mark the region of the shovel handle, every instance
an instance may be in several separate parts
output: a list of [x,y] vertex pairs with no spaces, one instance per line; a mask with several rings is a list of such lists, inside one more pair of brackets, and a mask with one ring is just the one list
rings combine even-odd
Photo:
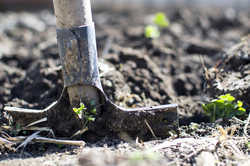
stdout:
[[[56,19],[56,23],[57,29],[70,29],[82,26],[88,26],[92,24],[93,24],[92,18],[91,5],[90,0],[53,0]],[[95,104],[98,105],[100,104],[99,94],[95,88],[87,85],[76,85],[68,87],[67,88],[70,102],[72,107],[78,107],[80,102],[83,102],[87,107],[87,108],[91,107],[88,103],[94,101]],[[73,58],[66,58],[68,59],[64,62],[61,63],[68,64],[66,68],[64,70],[66,71],[71,68],[74,68],[77,63]],[[78,48],[77,44],[73,45],[72,46],[72,50],[77,50],[72,52],[74,53],[77,52]],[[71,57],[70,55],[66,55],[67,57]],[[72,55],[74,57],[77,55]],[[82,70],[88,70],[86,69],[88,68],[84,69]],[[66,78],[65,75],[64,78]]]
[[57,28],[67,28],[69,29],[75,27],[86,25],[92,23],[92,16],[90,0],[53,0],[54,8],[56,19],[56,24]]

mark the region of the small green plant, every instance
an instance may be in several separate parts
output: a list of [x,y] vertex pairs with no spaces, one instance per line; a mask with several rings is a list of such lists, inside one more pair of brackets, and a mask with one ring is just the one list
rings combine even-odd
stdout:
[[203,104],[202,107],[206,115],[207,115],[210,117],[210,121],[213,122],[218,119],[223,118],[231,118],[234,116],[240,116],[245,114],[246,112],[245,108],[243,108],[243,102],[238,100],[237,102],[235,99],[236,98],[230,95],[232,94],[224,94],[226,95],[222,95],[217,98],[206,104]]
[[168,22],[167,18],[164,13],[160,12],[156,13],[153,20],[153,24],[151,25],[147,25],[144,30],[144,34],[146,38],[150,38],[154,39],[159,37],[160,35],[160,29],[165,28],[167,28],[169,26],[169,22]]
[[84,104],[82,103],[80,103],[80,107],[78,108],[73,108],[73,110],[79,117],[83,117],[85,122],[84,126],[88,126],[86,125],[90,122],[94,122],[95,121],[95,117],[94,117],[96,114],[96,108],[94,107],[92,105],[96,105],[92,102],[91,101],[91,106],[93,107],[90,111],[87,111],[87,110]]
[[78,108],[73,108],[73,110],[77,115],[81,115],[84,110],[86,110],[86,108],[84,104],[82,103],[80,103],[80,107]]
[[148,38],[154,38],[152,39],[157,38],[160,36],[160,32],[158,28],[155,26],[151,25],[147,25],[145,28],[145,37]]
[[154,22],[157,26],[161,28],[165,28],[169,26],[169,23],[164,13],[160,12],[158,13],[156,13],[156,14],[153,21],[154,21]]

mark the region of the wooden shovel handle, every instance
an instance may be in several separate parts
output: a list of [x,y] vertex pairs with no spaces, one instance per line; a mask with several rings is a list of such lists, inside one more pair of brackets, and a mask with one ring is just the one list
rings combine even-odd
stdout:
[[90,0],[53,0],[54,7],[56,19],[56,24],[57,28],[71,28],[89,24],[92,23],[92,17]]

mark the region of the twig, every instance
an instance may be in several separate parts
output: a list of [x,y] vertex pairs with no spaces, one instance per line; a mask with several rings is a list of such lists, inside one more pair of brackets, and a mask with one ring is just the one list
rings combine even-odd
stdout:
[[43,118],[34,122],[31,123],[26,126],[27,127],[29,127],[40,123],[48,121],[47,120],[46,116],[45,118]]
[[14,144],[14,143],[4,138],[0,137],[0,144],[4,145],[7,144]]
[[87,130],[88,132],[88,127],[84,127],[83,129],[79,130],[70,137],[70,138],[74,138],[79,136],[86,132]]
[[26,138],[24,142],[19,145],[16,149],[17,150],[22,147],[24,147],[24,149],[27,145],[29,143],[36,137],[38,137],[38,134],[42,131],[38,131],[34,133]]
[[244,124],[245,124],[245,122],[241,120],[234,116],[233,115],[232,119],[239,123]]
[[209,81],[209,75],[208,68],[206,67],[204,58],[200,55],[201,56],[199,56],[202,67],[204,72],[206,81]]
[[[68,145],[81,146],[85,146],[86,143],[83,141],[66,140],[55,139],[42,137],[38,136],[34,137],[33,137],[31,141],[33,142],[48,143],[59,144]],[[8,138],[10,139],[14,142],[18,143],[24,141],[26,138],[27,140],[27,137],[21,136],[17,137]]]
[[48,143],[61,144],[68,145],[81,146],[85,146],[86,143],[83,141],[66,140],[55,139],[42,137],[38,137],[34,139],[34,142]]
[[[59,144],[68,145],[81,146],[85,146],[86,143],[84,141],[80,141],[66,140],[62,140],[58,139],[48,138],[38,136],[32,139],[34,140],[32,140],[33,142],[48,143]],[[16,142],[20,142],[24,140],[25,140],[26,137],[20,136],[22,137],[16,137],[14,138]]]
[[16,150],[12,147],[15,143],[12,142],[4,138],[0,137],[0,146],[1,150],[3,146],[4,147],[8,149],[9,150],[15,151]]
[[24,127],[20,130],[26,130],[35,131],[33,130],[38,131],[48,131],[53,135],[51,136],[55,137],[55,135],[52,129],[48,127]]
[[149,124],[146,119],[144,121],[151,133],[154,138],[157,139],[157,138],[153,130]]

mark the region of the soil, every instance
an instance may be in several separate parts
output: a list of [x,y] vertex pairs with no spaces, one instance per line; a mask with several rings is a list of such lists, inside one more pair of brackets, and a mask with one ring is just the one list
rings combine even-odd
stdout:
[[[129,108],[133,107],[148,106],[171,103],[179,103],[180,125],[180,134],[164,139],[160,139],[143,142],[143,140],[135,141],[123,136],[111,138],[107,137],[95,139],[93,135],[84,139],[87,143],[86,147],[60,146],[42,143],[30,144],[23,149],[15,152],[12,148],[1,146],[0,165],[122,165],[201,165],[207,161],[204,157],[221,165],[247,165],[250,161],[250,151],[246,144],[249,140],[249,130],[244,134],[243,128],[246,122],[236,119],[232,119],[225,122],[220,120],[215,123],[209,123],[208,119],[203,113],[201,105],[221,94],[230,93],[238,99],[242,100],[246,109],[250,108],[250,76],[250,40],[246,37],[250,32],[250,12],[245,10],[224,9],[213,7],[192,7],[174,6],[160,10],[166,13],[171,25],[166,29],[162,29],[160,38],[153,40],[144,38],[144,28],[151,20],[154,13],[161,9],[116,9],[110,10],[98,9],[94,11],[99,59],[99,67],[103,88],[108,97],[118,105]],[[59,98],[63,87],[63,83],[56,39],[55,24],[55,17],[48,10],[30,13],[24,12],[12,12],[0,13],[0,105],[1,115],[0,122],[1,126],[9,125],[9,118],[2,108],[7,105],[25,108],[44,108]],[[24,135],[24,131],[17,133],[7,133],[12,136]],[[171,146],[158,147],[166,142],[171,142]],[[226,133],[225,128],[231,131],[236,128],[232,135]],[[159,148],[149,152],[144,149],[151,149]],[[0,133],[6,132],[1,128]],[[203,141],[208,141],[206,145]]]

